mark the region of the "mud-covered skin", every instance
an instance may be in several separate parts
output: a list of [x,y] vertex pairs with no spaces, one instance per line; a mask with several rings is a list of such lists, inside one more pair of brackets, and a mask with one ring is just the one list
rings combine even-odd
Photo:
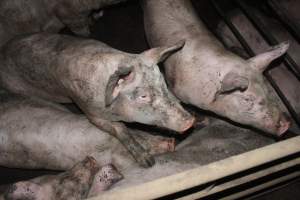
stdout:
[[[278,86],[289,101],[298,115],[300,115],[300,89],[299,80],[287,69],[283,63],[279,63],[275,68],[269,70],[268,72],[275,81]],[[257,55],[258,54],[263,52],[270,47],[264,39],[248,19],[243,15],[241,11],[235,10],[228,15],[233,23],[243,36],[249,45]],[[271,30],[272,35],[279,41],[290,40],[290,47],[288,53],[298,66],[300,66],[300,58],[299,53],[300,47],[299,43],[295,40],[279,22],[265,15],[257,9],[252,8],[252,12],[261,19],[261,21],[268,30]],[[221,21],[218,26],[217,31],[226,45],[235,52],[245,57],[248,57],[248,55],[228,27]],[[289,3],[296,3],[296,1],[287,1],[283,2],[279,1],[280,3],[285,4],[286,8],[288,8]],[[293,12],[294,7],[293,7],[290,14],[297,14],[300,18],[300,14]]]
[[150,166],[154,164],[154,159],[128,134],[125,126],[118,121],[137,122],[165,127],[181,132],[191,127],[194,121],[194,117],[184,110],[177,99],[169,92],[163,77],[156,64],[178,49],[182,47],[183,43],[171,46],[151,49],[140,54],[130,54],[116,50],[98,41],[78,38],[64,35],[40,33],[18,38],[6,44],[2,50],[2,65],[0,71],[1,82],[4,88],[12,92],[30,96],[35,96],[61,103],[72,102],[76,103],[86,115],[89,120],[99,128],[110,133],[120,140],[141,166]]
[[98,194],[103,191],[107,190],[111,186],[120,180],[123,179],[123,175],[118,172],[114,166],[109,164],[102,167],[95,177],[91,187],[89,193],[88,197],[96,196]]
[[88,157],[81,162],[77,164],[69,170],[65,172],[58,175],[51,175],[39,177],[28,181],[23,181],[13,184],[8,190],[4,196],[8,200],[20,200],[24,199],[33,200],[63,200],[67,199],[78,200],[84,199],[87,197],[95,176],[99,170],[99,166],[94,158]]
[[[129,166],[135,165],[134,160],[123,145],[115,138],[90,123],[84,115],[74,114],[60,105],[39,99],[23,97],[18,95],[3,93],[0,96],[0,165],[15,168],[43,169],[64,170],[69,169],[76,163],[83,159],[87,156],[91,155],[96,159],[100,166],[106,165],[112,163],[120,170],[122,170]],[[153,136],[148,133],[130,130],[130,133],[135,139],[139,143],[153,155],[169,152],[174,150],[175,142],[173,138],[169,138],[158,136]]]
[[[113,185],[114,189],[121,185],[125,187],[139,184],[169,175],[174,174],[222,159],[258,148],[273,143],[273,139],[256,133],[248,129],[243,129],[220,120],[215,121],[210,119],[211,124],[200,130],[195,130],[192,134],[176,147],[176,151],[172,153],[166,153],[156,157],[157,164],[153,167],[149,169],[140,168],[126,150],[115,138],[91,125],[85,117],[81,115],[76,115],[55,104],[35,99],[8,97],[4,98],[0,98],[0,130],[0,153],[0,165],[10,167],[38,169],[42,168],[51,169],[68,169],[87,155],[92,155],[101,166],[111,163],[124,175],[124,179]],[[144,145],[152,144],[150,147],[165,140],[159,140],[160,137],[141,132],[133,133],[131,132],[137,141]],[[169,142],[164,145],[158,145],[159,147],[168,146]],[[144,138],[144,144],[140,138]],[[156,153],[163,153],[159,151]]]
[[288,129],[290,123],[284,116],[271,96],[274,92],[268,87],[262,73],[271,61],[284,54],[288,47],[288,43],[284,43],[267,52],[249,60],[246,60],[226,50],[220,42],[209,32],[205,26],[197,16],[191,4],[188,0],[150,0],[146,1],[142,1],[144,13],[145,26],[147,38],[151,46],[166,45],[185,38],[186,43],[182,50],[171,56],[165,63],[166,78],[175,95],[180,99],[186,103],[191,104],[200,108],[212,111],[219,115],[224,116],[234,121],[244,124],[249,125],[276,135],[280,135]]
[[87,36],[90,34],[89,25],[91,25],[90,13],[91,11],[100,9],[106,6],[118,3],[126,0],[83,0],[85,1],[77,0],[56,0],[52,1],[42,0],[2,0],[0,3],[0,47],[7,41],[17,35],[20,35],[28,33],[43,32],[43,31],[47,32],[56,33],[66,26],[70,28],[76,35]]

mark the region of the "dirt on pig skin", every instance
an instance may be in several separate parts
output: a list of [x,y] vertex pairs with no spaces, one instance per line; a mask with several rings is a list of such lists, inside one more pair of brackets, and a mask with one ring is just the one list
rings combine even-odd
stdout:
[[[297,115],[300,116],[300,86],[299,81],[295,75],[287,68],[282,59],[272,64],[267,72],[274,81],[280,90],[286,98]],[[270,46],[252,23],[240,10],[234,9],[227,14],[230,20],[243,36],[245,40],[249,45],[249,47],[253,50],[255,54],[260,54],[267,50]],[[257,16],[261,21],[261,22],[271,33],[274,38],[279,41],[290,41],[290,47],[287,52],[299,67],[300,65],[300,46],[298,42],[277,19],[265,14],[261,9],[255,7],[251,7],[251,12]],[[246,58],[250,57],[243,48],[237,39],[226,25],[224,22],[219,22],[216,31],[226,45],[234,52]],[[274,96],[273,98],[278,100],[278,104],[283,110],[287,110],[280,100],[278,96]],[[299,128],[296,123],[292,123],[291,130],[299,133]],[[289,3],[295,3],[300,1],[277,1],[290,7]],[[291,15],[296,13],[290,12]],[[292,11],[295,8],[291,8]]]
[[171,175],[202,166],[206,165],[209,163],[217,161],[258,148],[274,143],[276,141],[248,129],[241,128],[221,120],[213,118],[209,118],[210,125],[198,130],[194,130],[189,137],[188,137],[176,146],[175,151],[156,157],[157,164],[151,168],[146,170],[141,168],[137,168],[129,167],[122,171],[125,178],[114,185],[111,190],[123,188],[143,183],[163,177]]
[[73,200],[79,200],[83,199],[87,197],[91,186],[93,182],[94,177],[99,170],[99,166],[94,158],[88,156],[85,160],[77,164],[69,170],[61,174],[57,175],[51,175],[39,177],[28,181],[24,181],[13,184],[8,190],[4,196],[6,200],[20,200],[24,199],[33,200],[64,200],[68,199]]
[[[134,160],[119,141],[106,132],[100,130],[88,121],[88,120],[83,114],[74,114],[61,105],[35,98],[30,98],[19,95],[8,93],[4,91],[0,91],[0,139],[0,165],[13,168],[41,169],[64,170],[68,169],[87,156],[91,155],[96,159],[100,166],[106,165],[112,163],[121,171],[126,168],[134,165]],[[155,155],[173,151],[175,148],[175,138],[152,135],[143,131],[134,130],[130,129],[130,133],[151,155]]]
[[193,105],[201,109],[213,112],[218,115],[228,118],[233,121],[259,129],[278,137],[284,133],[290,127],[290,122],[278,105],[276,101],[272,98],[275,91],[268,85],[266,80],[263,75],[263,72],[271,62],[284,54],[287,50],[289,46],[289,42],[284,42],[258,55],[247,60],[240,57],[225,49],[222,44],[208,29],[198,16],[192,4],[189,0],[143,0],[143,5],[145,29],[146,36],[149,43],[152,47],[169,44],[182,39],[186,41],[183,48],[168,58],[164,64],[165,73],[166,79],[171,89],[177,97],[185,103]]
[[108,164],[110,165],[103,166],[99,172],[96,175],[92,184],[92,186],[90,189],[88,197],[92,197],[95,196],[103,191],[107,190],[114,184],[122,179],[123,179],[123,175],[118,172],[116,168],[112,165]]
[[149,49],[139,54],[131,54],[117,50],[99,41],[58,34],[39,33],[17,37],[6,44],[2,49],[0,57],[3,62],[0,69],[0,78],[3,87],[11,92],[45,99],[59,103],[76,103],[91,122],[100,129],[109,133],[115,137],[126,147],[128,151],[141,166],[148,167],[153,166],[156,160],[131,136],[123,122],[136,122],[170,129],[179,134],[184,132],[193,126],[195,118],[182,107],[179,101],[168,89],[165,81],[159,69],[158,64],[175,52],[182,48],[184,41],[178,41],[172,45]]

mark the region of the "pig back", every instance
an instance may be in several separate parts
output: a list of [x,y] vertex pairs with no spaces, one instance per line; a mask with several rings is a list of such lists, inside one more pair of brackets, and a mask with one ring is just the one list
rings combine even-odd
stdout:
[[[204,25],[197,15],[190,1],[186,0],[169,0],[165,1],[161,0],[144,1],[143,7],[144,11],[146,35],[151,46],[168,45],[179,40],[185,40],[185,45],[181,50],[168,58],[164,65],[166,74],[166,78],[170,87],[178,98],[186,103],[191,103],[206,108],[208,102],[212,100],[218,86],[215,80],[219,79],[230,70],[233,58],[239,62],[240,60],[225,50],[223,46]],[[195,87],[204,92],[198,93],[194,93]]]
[[[142,5],[143,5],[144,14],[145,18],[145,27],[148,41],[151,46],[168,45],[173,44],[180,40],[185,39],[187,43],[184,48],[185,48],[196,43],[201,43],[203,47],[211,46],[213,48],[217,47],[221,45],[207,29],[198,16],[189,0],[145,0]],[[189,41],[195,39],[192,43]],[[197,42],[197,40],[201,40],[201,42]],[[198,50],[202,50],[199,47]]]
[[[109,71],[114,69],[109,68],[107,60],[105,55],[108,55],[117,52],[117,51],[100,42],[93,40],[81,39],[64,35],[42,33],[18,37],[3,47],[2,52],[4,63],[1,67],[1,80],[4,87],[13,92],[29,96],[38,96],[53,101],[62,103],[71,101],[70,96],[73,90],[81,89],[89,94],[82,94],[88,97],[94,91],[103,92],[106,85],[106,81],[105,77],[109,78]],[[101,76],[106,73],[108,76]]]

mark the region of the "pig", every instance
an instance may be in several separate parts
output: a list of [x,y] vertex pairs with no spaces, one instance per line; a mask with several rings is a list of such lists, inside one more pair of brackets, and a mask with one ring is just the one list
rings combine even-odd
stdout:
[[193,125],[195,118],[182,108],[179,102],[168,90],[166,84],[157,64],[169,55],[182,47],[183,41],[174,45],[163,47],[154,48],[139,54],[130,54],[116,50],[98,41],[57,34],[39,33],[18,37],[7,43],[2,50],[2,61],[0,72],[1,85],[11,92],[29,96],[34,96],[60,103],[76,103],[86,115],[89,120],[99,128],[110,133],[120,140],[141,166],[148,167],[153,165],[155,161],[127,132],[126,126],[120,122],[137,122],[165,127],[182,133]]
[[27,33],[44,32],[56,33],[65,27],[67,27],[74,33],[81,36],[90,36],[89,24],[90,26],[92,21],[89,16],[91,11],[100,9],[106,6],[116,4],[126,0],[87,0],[83,1],[65,0],[56,0],[52,1],[42,0],[2,0],[0,3],[0,47],[13,37]]
[[[280,62],[274,67],[268,71],[269,74],[274,80],[280,89],[286,97],[298,116],[300,116],[300,83],[298,79],[285,67],[284,63]],[[235,26],[243,36],[256,55],[263,52],[270,47],[260,34],[253,25],[247,18],[240,10],[234,10],[227,14],[229,18]],[[259,10],[253,7],[251,12],[260,18],[265,27],[267,27],[271,34],[279,41],[289,40],[291,44],[288,53],[298,66],[300,66],[300,58],[299,54],[300,46],[298,42],[293,38],[279,22],[273,18],[269,17]],[[233,34],[230,30],[224,23],[225,22],[220,22],[217,27],[216,31],[226,45],[234,52],[246,58],[249,57],[241,45]],[[287,3],[291,1],[286,1]]]
[[177,173],[248,151],[274,143],[275,139],[258,134],[252,130],[246,129],[231,125],[222,120],[214,119],[210,118],[211,124],[201,129],[194,129],[191,135],[177,145],[174,152],[173,139],[163,138],[160,136],[151,136],[150,134],[137,131],[130,133],[146,148],[151,148],[153,153],[156,150],[155,158],[157,163],[154,167],[147,169],[139,167],[126,150],[114,137],[98,129],[88,121],[84,115],[72,113],[64,107],[54,103],[31,97],[31,98],[11,94],[9,95],[0,95],[0,165],[10,167],[38,169],[42,168],[47,169],[66,170],[71,168],[75,164],[87,156],[91,156],[95,158],[100,166],[107,166],[108,169],[98,173],[96,175],[88,196],[94,196],[101,192],[111,180],[103,181],[99,181],[105,176],[112,173],[110,164],[113,164],[124,177],[124,178],[112,186],[111,190],[123,187],[139,184],[159,178]]
[[[22,200],[26,199],[31,200],[63,200],[68,199],[79,200],[87,198],[93,183],[97,176],[97,174],[104,186],[99,188],[99,190],[103,189],[104,190],[114,183],[120,180],[120,174],[111,166],[103,166],[100,170],[100,168],[96,161],[93,157],[88,157],[81,162],[77,164],[69,170],[60,174],[56,175],[48,175],[35,178],[30,180],[17,182],[11,185],[4,195],[4,199],[9,200]],[[104,173],[107,176],[103,176]]]
[[211,111],[230,120],[262,130],[276,136],[282,135],[290,127],[290,122],[282,110],[278,108],[278,105],[274,99],[275,93],[265,80],[262,73],[272,61],[285,53],[289,47],[289,43],[285,42],[273,47],[265,52],[247,60],[240,57],[228,51],[224,47],[205,26],[198,17],[190,1],[186,0],[146,0],[141,2],[144,12],[144,20],[146,36],[150,46],[154,46],[167,45],[179,40],[185,40],[185,44],[183,48],[175,54],[168,58],[164,64],[165,76],[171,91],[181,100],[185,103],[193,105],[202,109]]
[[[85,115],[81,114],[75,114],[61,105],[33,97],[26,97],[19,95],[8,93],[4,91],[0,95],[0,158],[0,165],[12,168],[65,170],[69,169],[78,162],[87,156],[91,156],[95,158],[100,166],[108,165],[112,163],[120,171],[133,166],[138,167],[131,155],[127,151],[125,147],[115,138],[109,134],[99,129],[88,121]],[[156,155],[174,151],[175,147],[175,142],[174,138],[164,137],[157,135],[152,135],[143,131],[131,130],[129,133],[152,155]]]

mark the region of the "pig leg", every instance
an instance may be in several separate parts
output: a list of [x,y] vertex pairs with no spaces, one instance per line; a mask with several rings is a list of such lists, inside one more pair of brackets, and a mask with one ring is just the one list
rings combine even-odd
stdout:
[[145,167],[149,167],[153,165],[154,165],[155,161],[153,157],[128,133],[128,129],[123,124],[116,122],[109,122],[109,121],[98,118],[96,119],[90,118],[90,121],[99,128],[109,133],[118,139],[124,146],[139,164],[140,166]]
[[42,192],[42,187],[39,185],[30,181],[24,181],[13,184],[9,187],[5,195],[4,194],[4,199],[9,200],[18,200],[27,199],[31,200],[39,199],[39,195],[40,197]]
[[5,198],[8,200],[50,200],[54,199],[59,200],[71,199],[76,200],[85,199],[88,195],[90,189],[92,185],[94,178],[99,171],[99,166],[96,161],[93,157],[88,157],[81,162],[76,164],[69,170],[63,173],[57,175],[53,175],[43,176],[32,179],[28,181],[22,181],[14,184],[10,186],[5,194]]
[[53,186],[55,193],[55,199],[59,200],[70,199],[85,199],[88,195],[88,193],[92,185],[94,178],[99,171],[99,166],[96,160],[92,157],[88,156],[86,159],[81,162],[77,164],[69,170],[59,175],[58,180],[58,181],[53,184]]
[[103,191],[107,190],[114,184],[123,178],[122,174],[120,174],[114,166],[109,164],[102,167],[99,172],[95,175],[94,181],[93,181],[91,189],[90,189],[88,197],[91,197],[96,195]]
[[142,131],[137,131],[135,130],[133,134],[132,134],[137,141],[139,143],[146,149],[148,149],[149,154],[152,155],[157,155],[169,152],[173,152],[175,149],[175,139],[173,138],[159,136],[153,135],[150,134]]

